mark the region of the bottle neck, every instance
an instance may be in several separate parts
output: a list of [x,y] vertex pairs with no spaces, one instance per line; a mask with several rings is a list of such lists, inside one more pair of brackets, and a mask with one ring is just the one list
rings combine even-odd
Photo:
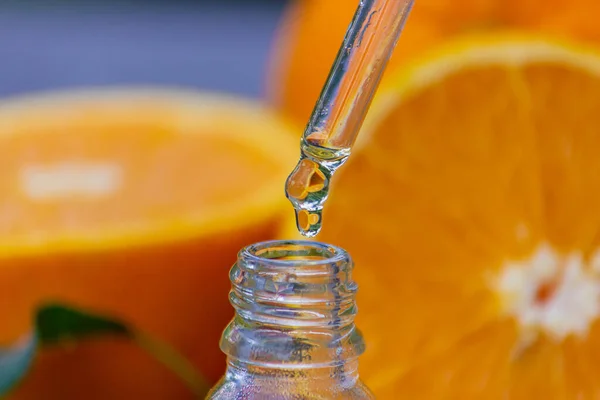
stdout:
[[245,382],[252,381],[256,384],[260,384],[260,381],[271,382],[273,378],[277,378],[278,385],[287,386],[285,385],[296,386],[304,381],[306,385],[314,385],[320,387],[324,385],[334,385],[337,387],[354,387],[359,380],[357,359],[348,360],[338,365],[323,366],[316,368],[309,367],[303,368],[282,366],[281,364],[272,365],[262,364],[253,364],[242,361],[238,359],[228,358],[227,363],[227,378],[231,380],[241,381]]
[[237,366],[252,367],[261,371],[286,370],[305,371],[309,369],[328,377],[334,372],[351,380],[356,372],[357,357],[364,351],[364,341],[353,323],[357,309],[355,303],[357,285],[352,279],[352,261],[346,252],[338,248],[317,242],[299,241],[276,241],[257,244],[243,249],[230,273],[232,285],[230,300],[237,313],[222,335],[221,348],[228,357],[230,368],[235,372]]

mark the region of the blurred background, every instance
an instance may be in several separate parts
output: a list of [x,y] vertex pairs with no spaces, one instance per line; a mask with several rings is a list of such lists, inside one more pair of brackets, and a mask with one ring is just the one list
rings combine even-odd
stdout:
[[256,97],[263,93],[262,83],[269,49],[278,20],[287,2],[274,0],[240,0],[106,1],[67,1],[3,0],[0,4],[0,58],[2,62],[2,81],[0,95],[10,95],[29,91],[62,88],[85,85],[148,83],[176,85],[226,91]]
[[[242,247],[262,240],[297,237],[292,210],[283,192],[284,181],[298,160],[298,142],[359,0],[200,0],[60,1],[0,0],[0,345],[11,346],[37,327],[34,314],[40,305],[56,302],[114,318],[174,346],[211,386],[224,373],[225,359],[218,346],[220,335],[234,312],[228,301],[228,272]],[[355,259],[354,276],[359,285],[357,324],[366,338],[367,350],[360,360],[361,376],[379,399],[600,399],[600,173],[600,3],[596,0],[417,0],[365,121],[364,139],[336,175],[324,214],[324,229],[316,239],[344,247]],[[127,338],[108,335],[75,343],[71,338],[41,345],[28,373],[8,398],[12,400],[194,399],[183,381]],[[6,383],[8,353],[0,351],[0,391]]]

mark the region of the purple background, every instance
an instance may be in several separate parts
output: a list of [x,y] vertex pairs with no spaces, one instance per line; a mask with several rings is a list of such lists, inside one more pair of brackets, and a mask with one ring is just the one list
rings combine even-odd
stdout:
[[40,90],[80,86],[118,84],[166,84],[224,91],[255,97],[262,96],[266,62],[277,24],[286,2],[265,0],[163,1],[56,1],[0,0],[0,96]]

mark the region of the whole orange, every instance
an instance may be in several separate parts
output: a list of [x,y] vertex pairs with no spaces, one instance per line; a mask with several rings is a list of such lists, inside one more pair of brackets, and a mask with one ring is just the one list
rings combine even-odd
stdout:
[[[0,342],[9,343],[31,329],[32,310],[43,301],[60,301],[120,318],[168,342],[191,360],[208,380],[215,381],[224,369],[224,358],[218,347],[219,336],[233,313],[228,301],[228,272],[241,246],[273,237],[287,205],[281,186],[298,156],[290,125],[265,108],[251,101],[205,93],[142,88],[122,90],[98,90],[36,96],[0,103],[0,189],[4,196],[0,206]],[[74,347],[44,350],[31,373],[11,399],[191,399],[191,394],[169,371],[131,344],[121,340],[96,340]]]

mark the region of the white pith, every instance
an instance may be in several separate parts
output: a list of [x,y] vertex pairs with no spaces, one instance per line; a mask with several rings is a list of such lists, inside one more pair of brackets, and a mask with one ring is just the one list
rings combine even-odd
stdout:
[[[587,334],[591,324],[600,314],[600,251],[596,252],[590,259],[586,260],[581,253],[560,254],[549,245],[545,244],[539,247],[528,259],[508,262],[504,267],[498,278],[496,288],[501,300],[505,312],[515,318],[520,328],[522,345],[533,342],[541,333],[559,342],[571,335],[583,337]],[[555,283],[547,297],[540,299],[539,292],[541,288],[551,282]]]
[[119,165],[108,162],[104,163],[76,162],[62,162],[57,164],[43,165],[27,165],[21,169],[21,187],[29,199],[38,201],[51,200],[57,200],[70,197],[85,196],[96,197],[113,195],[120,188],[122,181],[122,171]]

